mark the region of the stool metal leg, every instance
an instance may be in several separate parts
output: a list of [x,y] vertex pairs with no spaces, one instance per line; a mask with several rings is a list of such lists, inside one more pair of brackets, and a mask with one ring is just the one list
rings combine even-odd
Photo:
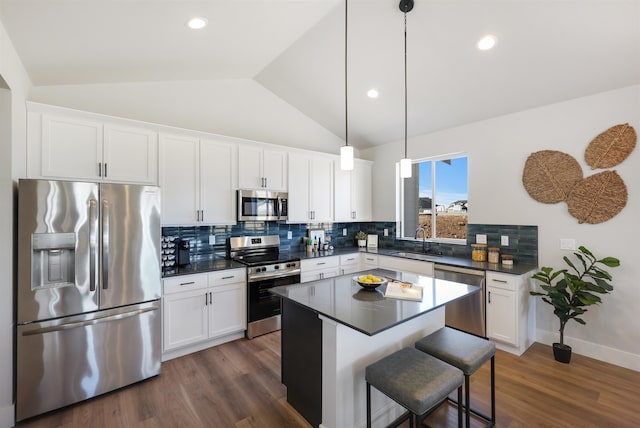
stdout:
[[496,419],[495,412],[495,354],[494,354],[491,359],[491,425],[489,426],[494,426],[495,424]]
[[458,403],[459,403],[457,407],[458,413],[458,428],[462,428],[462,418],[463,420],[462,413],[462,408],[460,404],[461,402],[462,404],[462,384],[458,389]]
[[465,375],[465,397],[464,401],[465,413],[465,418],[466,428],[470,428],[470,376],[466,374]]
[[366,426],[367,428],[371,428],[371,386],[368,381],[367,383],[366,381],[366,412],[367,410],[366,419]]

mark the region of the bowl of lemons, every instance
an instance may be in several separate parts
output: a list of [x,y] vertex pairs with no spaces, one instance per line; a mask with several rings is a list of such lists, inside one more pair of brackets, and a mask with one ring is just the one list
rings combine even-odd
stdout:
[[362,275],[354,276],[353,279],[362,287],[367,290],[374,290],[381,285],[385,284],[388,281],[385,279],[371,274]]

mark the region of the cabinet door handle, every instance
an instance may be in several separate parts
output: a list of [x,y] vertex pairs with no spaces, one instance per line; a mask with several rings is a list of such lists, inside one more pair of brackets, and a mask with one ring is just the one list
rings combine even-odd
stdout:
[[230,276],[226,276],[221,278],[223,280],[227,279],[231,279],[235,277],[234,275]]
[[208,296],[207,294],[209,293],[205,293],[205,306],[209,305],[208,304]]
[[502,283],[507,283],[507,281],[506,280],[492,279],[492,281]]
[[99,177],[102,177],[102,164],[100,161],[98,164],[98,173]]
[[106,178],[108,175],[107,164],[105,161],[104,166],[104,177]]
[[204,210],[200,210],[201,212],[201,221],[204,221]]
[[178,285],[182,286],[195,284],[195,281],[192,281],[188,282],[181,283]]
[[323,262],[319,262],[318,261],[317,266],[324,265],[327,263]]
[[491,293],[492,292],[488,291],[488,302],[490,305],[491,301]]
[[212,304],[212,292],[209,292],[209,303]]

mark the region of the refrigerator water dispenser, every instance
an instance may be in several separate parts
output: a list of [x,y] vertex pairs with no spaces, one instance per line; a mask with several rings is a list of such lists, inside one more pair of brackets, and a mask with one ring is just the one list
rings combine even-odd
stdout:
[[75,286],[75,257],[76,237],[76,233],[41,233],[32,235],[32,289],[71,286]]

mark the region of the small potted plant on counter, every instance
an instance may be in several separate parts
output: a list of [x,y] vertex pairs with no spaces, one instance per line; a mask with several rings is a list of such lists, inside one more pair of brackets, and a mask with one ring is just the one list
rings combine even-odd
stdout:
[[366,241],[367,237],[366,233],[362,231],[358,231],[355,235],[355,240],[356,238],[358,247],[366,247]]
[[535,273],[532,277],[540,282],[539,286],[543,291],[531,291],[530,295],[541,296],[543,301],[553,306],[555,315],[560,319],[560,343],[553,343],[554,356],[557,361],[569,364],[571,356],[571,347],[564,344],[564,329],[568,321],[572,319],[581,324],[587,324],[580,316],[587,311],[586,307],[601,302],[601,298],[596,294],[607,294],[613,290],[611,274],[598,265],[603,265],[607,267],[616,267],[620,265],[618,258],[610,257],[598,259],[584,246],[579,246],[579,252],[573,253],[580,263],[575,264],[565,255],[563,259],[570,269],[562,269],[554,271],[552,267],[542,267],[541,271]]

